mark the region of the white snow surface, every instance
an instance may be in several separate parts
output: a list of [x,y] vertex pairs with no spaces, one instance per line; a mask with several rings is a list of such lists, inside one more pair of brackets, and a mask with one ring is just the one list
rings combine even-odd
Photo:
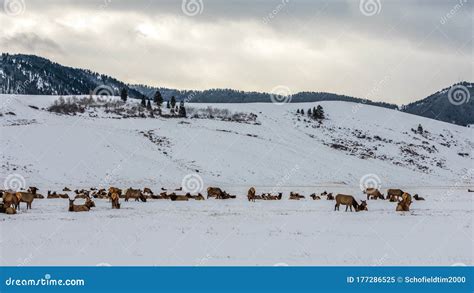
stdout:
[[[174,188],[181,186],[186,175],[197,174],[202,180],[203,194],[208,186],[218,186],[238,197],[234,200],[215,200],[179,202],[152,199],[145,203],[123,201],[121,210],[111,210],[109,201],[96,199],[97,207],[86,213],[67,212],[68,201],[61,199],[36,199],[30,211],[23,205],[16,216],[0,215],[0,265],[258,265],[430,265],[473,264],[473,199],[467,188],[473,189],[473,129],[450,124],[380,107],[344,102],[328,102],[278,105],[270,104],[188,104],[188,107],[203,108],[209,106],[258,115],[258,125],[208,119],[118,118],[100,111],[71,116],[54,114],[44,110],[59,97],[0,95],[0,123],[1,177],[7,188],[13,175],[24,179],[23,186],[38,186],[44,196],[47,190],[61,191],[65,186],[75,189],[95,187],[150,188],[158,193],[161,187]],[[360,186],[361,180],[377,181],[384,193],[387,188],[398,188],[425,197],[427,201],[414,201],[410,212],[395,212],[395,203],[380,200],[368,202],[369,212],[334,212],[334,201],[312,201],[307,195],[324,191],[351,194],[359,200],[364,199]],[[282,201],[247,202],[245,194],[250,186],[255,186],[258,192],[284,192]],[[327,117],[321,125],[295,113],[297,109],[307,109],[322,104]],[[306,194],[306,199],[299,201],[287,200],[290,190]],[[428,132],[423,135],[412,132],[419,124]],[[163,144],[154,143],[142,133],[150,133]],[[345,150],[330,148],[331,143],[351,147]]]

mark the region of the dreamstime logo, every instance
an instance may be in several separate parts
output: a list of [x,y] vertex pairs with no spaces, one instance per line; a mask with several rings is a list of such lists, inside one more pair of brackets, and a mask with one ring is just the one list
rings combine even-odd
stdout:
[[292,98],[291,90],[287,87],[282,85],[279,85],[275,87],[271,90],[270,97],[272,103],[278,105],[282,105],[286,103],[290,103]]
[[457,4],[455,4],[451,10],[445,15],[441,17],[440,22],[443,25],[447,23],[449,19],[450,19],[463,7],[466,2],[467,4],[467,0],[459,0]]
[[100,85],[94,89],[92,95],[104,97],[110,97],[114,96],[115,91],[114,90],[111,86],[105,85]]
[[183,178],[181,186],[182,186],[184,191],[186,192],[193,193],[197,193],[202,191],[204,185],[202,177],[197,174],[193,173],[195,174],[189,174],[187,175]]
[[381,11],[382,6],[380,0],[360,0],[359,8],[362,14],[366,16],[373,16],[380,13]]
[[25,179],[22,175],[15,173],[7,176],[4,181],[4,188],[7,190],[11,190],[18,191],[25,188],[26,184]]
[[105,262],[101,262],[101,263],[96,264],[96,266],[101,267],[109,267],[112,265],[110,264]]
[[4,0],[4,4],[3,7],[6,14],[10,16],[16,16],[20,15],[24,13],[26,8],[26,5],[24,0]]
[[281,0],[281,4],[280,2],[268,15],[263,18],[263,22],[264,24],[268,24],[282,9],[291,1],[289,0]]
[[363,176],[362,176],[360,180],[360,189],[363,191],[369,188],[381,189],[381,180],[378,175],[374,174],[367,174]]
[[278,267],[285,266],[290,266],[286,263],[282,262],[278,263],[277,263],[272,266]]
[[185,15],[190,16],[195,16],[198,14],[202,14],[202,13],[204,9],[204,5],[203,0],[183,0],[182,3],[182,10]]
[[466,103],[468,103],[470,99],[470,93],[467,87],[466,87],[462,85],[456,85],[452,87],[451,87],[448,92],[448,98],[450,103],[457,106]]

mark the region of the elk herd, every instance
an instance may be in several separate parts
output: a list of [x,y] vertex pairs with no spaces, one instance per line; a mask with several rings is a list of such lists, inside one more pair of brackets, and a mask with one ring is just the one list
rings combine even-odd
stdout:
[[[157,195],[149,188],[145,187],[143,190],[130,188],[123,190],[116,187],[112,187],[105,189],[90,188],[89,190],[83,189],[74,191],[75,197],[71,198],[68,193],[72,191],[66,186],[61,193],[48,191],[46,199],[64,198],[69,200],[68,212],[81,212],[90,211],[95,205],[93,199],[107,199],[111,204],[111,209],[121,209],[120,198],[127,202],[132,198],[136,201],[147,202],[147,199],[158,199],[176,201],[205,200],[205,197],[200,193],[193,195],[189,192],[184,194],[176,194],[183,189],[181,188],[174,189],[170,194],[165,188],[161,188],[161,192]],[[327,200],[335,200],[334,211],[339,210],[340,205],[345,205],[347,210],[359,212],[360,211],[368,211],[367,201],[379,199],[397,203],[396,211],[409,211],[412,200],[425,200],[416,194],[412,197],[409,193],[405,192],[400,189],[388,189],[385,196],[377,188],[367,188],[362,192],[367,196],[367,200],[361,200],[359,204],[353,195],[341,194],[334,195],[325,191],[320,194],[312,193],[309,197],[313,200],[320,200],[324,198]],[[0,194],[3,200],[0,204],[0,213],[11,214],[15,214],[20,207],[20,203],[25,202],[27,210],[32,208],[32,203],[34,199],[43,199],[45,197],[37,192],[39,189],[35,187],[31,187],[26,191],[16,191],[0,190]],[[276,194],[264,193],[257,195],[255,187],[251,187],[248,191],[247,195],[248,201],[253,202],[257,200],[282,200],[284,194],[280,192]],[[224,200],[227,199],[235,199],[237,195],[232,195],[218,187],[207,187],[207,199],[211,198]],[[301,200],[307,197],[296,192],[290,192],[288,200]],[[75,199],[85,199],[84,204],[75,204]]]

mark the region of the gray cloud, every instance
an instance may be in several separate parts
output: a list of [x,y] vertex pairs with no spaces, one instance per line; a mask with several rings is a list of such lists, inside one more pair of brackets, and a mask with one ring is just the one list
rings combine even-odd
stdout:
[[202,13],[190,18],[182,12],[181,1],[55,0],[26,0],[26,10],[22,15],[13,17],[0,13],[0,25],[9,29],[0,31],[2,50],[38,54],[68,65],[88,68],[112,75],[127,81],[181,88],[199,88],[232,87],[238,89],[268,91],[278,85],[286,85],[294,92],[304,90],[327,91],[399,103],[421,98],[437,90],[460,80],[473,80],[472,61],[472,1],[399,1],[381,0],[380,12],[373,16],[366,16],[359,10],[359,1],[312,1],[308,0],[230,1],[204,0]]
[[32,32],[22,32],[24,33],[19,33],[9,36],[4,36],[0,38],[0,42],[1,46],[7,50],[22,51],[26,52],[39,53],[37,54],[46,52],[51,53],[62,53],[61,46],[51,39],[46,37],[41,37],[36,34]]

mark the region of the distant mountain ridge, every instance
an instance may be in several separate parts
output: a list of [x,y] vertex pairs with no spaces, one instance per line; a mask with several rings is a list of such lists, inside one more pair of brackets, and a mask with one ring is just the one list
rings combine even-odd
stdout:
[[421,100],[414,102],[402,107],[402,111],[412,114],[447,122],[465,126],[467,125],[474,124],[474,84],[469,82],[461,82],[441,90]]
[[[13,55],[7,54],[2,54],[0,58],[0,93],[5,94],[53,95],[75,95],[92,94],[94,90],[103,91],[107,91],[107,94],[119,95],[121,88],[127,88],[129,96],[133,98],[138,98],[143,95],[139,92],[130,88],[124,83],[112,77],[94,72],[90,70],[80,69],[64,66],[44,58],[33,55],[29,55],[17,54]],[[107,84],[107,88],[101,88],[99,87]]]
[[[156,91],[160,91],[165,100],[169,99],[171,96],[175,96],[177,100],[184,100],[193,103],[264,103],[272,101],[272,96],[277,96],[270,93],[258,92],[249,92],[230,89],[187,90],[179,90],[160,87],[152,87],[145,85],[130,85],[130,87],[141,92],[150,98],[152,98]],[[287,101],[293,103],[328,101],[344,101],[368,104],[393,109],[398,109],[397,105],[384,102],[375,102],[370,100],[331,93],[321,92],[300,92],[292,95]]]
[[[0,62],[0,94],[56,95],[77,95],[96,94],[119,95],[121,88],[127,89],[130,98],[141,98],[145,96],[151,99],[159,89],[165,101],[175,96],[178,101],[183,100],[192,103],[270,103],[276,95],[269,93],[240,91],[231,89],[182,90],[125,83],[110,76],[88,70],[64,66],[41,57],[33,55],[1,53]],[[468,82],[462,82],[437,92],[422,100],[405,105],[400,108],[395,104],[374,101],[339,94],[320,92],[300,92],[292,95],[288,101],[293,103],[302,102],[337,101],[345,101],[365,104],[400,110],[409,113],[451,123],[462,125],[474,124],[473,105],[473,84]],[[450,89],[457,86],[467,90],[467,96],[466,101],[460,104],[450,102],[449,95]]]

